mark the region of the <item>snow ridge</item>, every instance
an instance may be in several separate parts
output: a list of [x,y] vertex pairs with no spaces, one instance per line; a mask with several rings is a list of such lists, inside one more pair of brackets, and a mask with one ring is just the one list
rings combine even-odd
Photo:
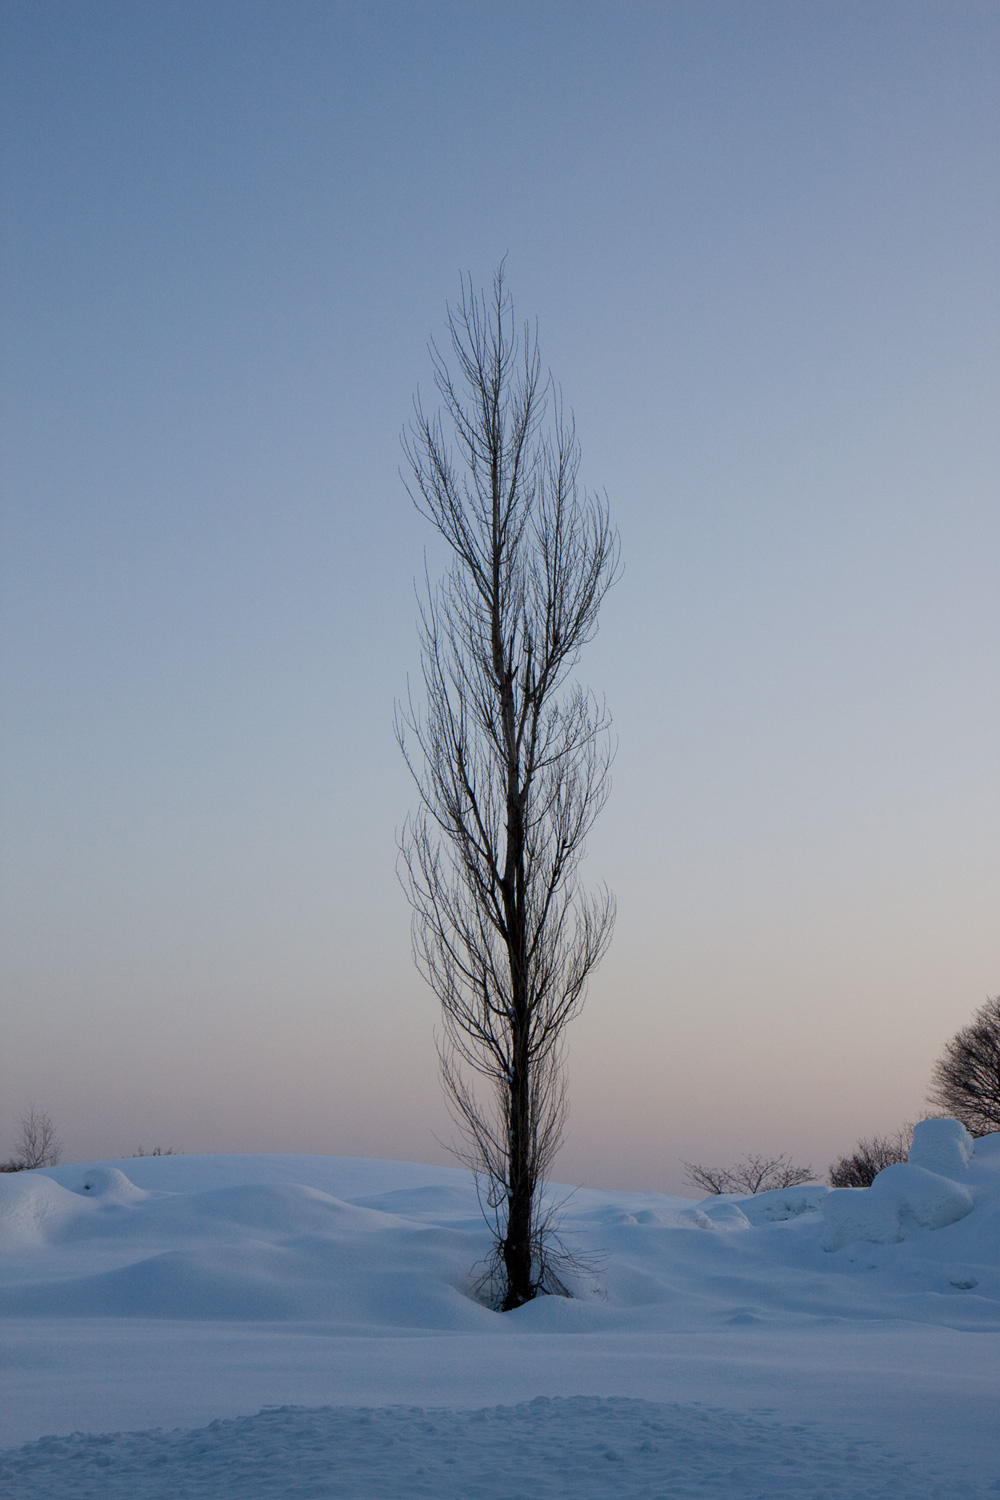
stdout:
[[348,1496],[353,1500],[401,1500],[432,1495],[438,1500],[588,1500],[592,1497],[646,1497],[655,1500],[760,1500],[794,1495],[795,1500],[901,1500],[974,1500],[998,1493],[954,1472],[932,1475],[896,1455],[880,1454],[871,1443],[834,1441],[806,1428],[705,1408],[621,1398],[539,1398],[527,1403],[469,1411],[413,1407],[307,1409],[287,1406],[200,1429],[46,1438],[0,1456],[0,1481],[9,1500],[179,1500],[261,1500]]

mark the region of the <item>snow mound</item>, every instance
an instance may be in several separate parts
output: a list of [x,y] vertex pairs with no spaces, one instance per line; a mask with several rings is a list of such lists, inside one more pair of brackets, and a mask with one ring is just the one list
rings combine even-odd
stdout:
[[256,1231],[262,1235],[288,1237],[293,1235],[361,1233],[400,1226],[404,1221],[397,1216],[346,1202],[326,1192],[298,1183],[276,1183],[255,1185],[239,1185],[191,1195],[159,1206],[159,1219],[165,1229],[185,1218],[190,1227],[202,1222],[206,1227],[211,1225],[216,1234],[225,1227]]
[[871,1500],[979,1499],[992,1492],[954,1472],[936,1474],[867,1443],[837,1439],[797,1426],[707,1408],[610,1397],[539,1398],[526,1403],[471,1411],[414,1407],[304,1409],[287,1406],[197,1429],[46,1438],[0,1456],[0,1477],[8,1500],[173,1500],[270,1500],[274,1497],[349,1495],[354,1500],[409,1500],[430,1495],[440,1500],[534,1500],[681,1495],[706,1500],[777,1500],[781,1497],[864,1496]]
[[973,1159],[975,1143],[962,1124],[955,1119],[927,1119],[914,1125],[912,1142],[907,1159],[909,1163],[949,1177],[965,1178]]
[[875,1244],[892,1244],[905,1240],[912,1229],[937,1230],[961,1220],[973,1211],[974,1200],[969,1188],[939,1174],[908,1162],[891,1165],[878,1174],[868,1189],[837,1189],[830,1192],[822,1203],[826,1230],[822,1243],[825,1250],[834,1251],[856,1241],[868,1241]]
[[703,1206],[702,1213],[711,1225],[732,1229],[741,1229],[750,1228],[751,1220],[739,1204],[725,1199],[715,1204],[707,1203]]
[[786,1221],[804,1214],[817,1212],[831,1191],[827,1186],[818,1184],[807,1184],[785,1189],[775,1189],[762,1192],[740,1201],[740,1208],[752,1225]]
[[71,1191],[97,1199],[104,1203],[127,1204],[141,1202],[149,1196],[146,1191],[136,1186],[121,1170],[111,1167],[91,1167],[82,1172],[77,1183],[67,1184]]
[[79,1211],[80,1205],[74,1194],[42,1174],[28,1171],[0,1175],[0,1249],[8,1250],[42,1243],[57,1234]]

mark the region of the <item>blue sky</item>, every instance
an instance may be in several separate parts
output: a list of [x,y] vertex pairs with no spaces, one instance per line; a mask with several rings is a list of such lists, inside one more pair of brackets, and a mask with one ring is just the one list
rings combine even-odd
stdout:
[[2,11],[3,109],[2,971],[5,1007],[0,1155],[28,1102],[51,1109],[71,1157],[149,1149],[309,1150],[440,1159],[448,1128],[435,1078],[434,1003],[410,965],[407,904],[395,880],[395,837],[414,798],[392,737],[393,704],[419,666],[412,578],[441,558],[402,490],[399,439],[463,271],[482,285],[505,254],[511,290],[576,414],[586,483],[607,490],[626,565],[580,675],[609,701],[619,743],[613,797],[592,837],[587,872],[618,892],[619,933],[571,1037],[571,1131],[559,1168],[571,1180],[622,1187],[679,1185],[679,1158],[728,1160],[744,1149],[788,1151],[821,1167],[858,1137],[917,1116],[940,1045],[1000,983],[998,824],[997,182],[999,6],[991,3],[305,3],[9,3]]

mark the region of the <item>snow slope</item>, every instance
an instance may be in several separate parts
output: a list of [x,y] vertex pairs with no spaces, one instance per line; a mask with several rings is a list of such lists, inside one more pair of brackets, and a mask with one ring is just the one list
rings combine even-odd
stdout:
[[918,1125],[910,1162],[885,1171],[868,1190],[801,1189],[700,1202],[648,1193],[575,1192],[562,1207],[566,1242],[584,1264],[571,1299],[546,1298],[502,1316],[475,1299],[473,1270],[488,1246],[470,1175],[457,1169],[322,1157],[161,1157],[0,1176],[0,1315],[4,1320],[0,1443],[29,1445],[0,1454],[0,1473],[7,1496],[327,1495],[376,1496],[650,1495],[721,1497],[807,1495],[975,1496],[1000,1493],[1000,1447],[994,1434],[1000,1371],[1000,1134],[973,1143],[953,1121]]

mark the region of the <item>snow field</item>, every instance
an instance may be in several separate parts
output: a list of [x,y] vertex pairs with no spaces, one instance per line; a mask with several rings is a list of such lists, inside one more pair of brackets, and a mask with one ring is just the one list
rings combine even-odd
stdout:
[[456,1169],[323,1157],[172,1157],[62,1167],[0,1178],[0,1444],[4,1496],[66,1497],[300,1496],[579,1497],[602,1495],[757,1500],[786,1495],[954,1500],[1000,1494],[1000,1134],[973,1143],[954,1121],[918,1125],[909,1162],[887,1169],[869,1189],[832,1191],[820,1186],[700,1202],[650,1193],[574,1192],[561,1209],[566,1242],[582,1261],[572,1299],[544,1298],[504,1316],[475,1299],[475,1267],[489,1247],[470,1174]]

